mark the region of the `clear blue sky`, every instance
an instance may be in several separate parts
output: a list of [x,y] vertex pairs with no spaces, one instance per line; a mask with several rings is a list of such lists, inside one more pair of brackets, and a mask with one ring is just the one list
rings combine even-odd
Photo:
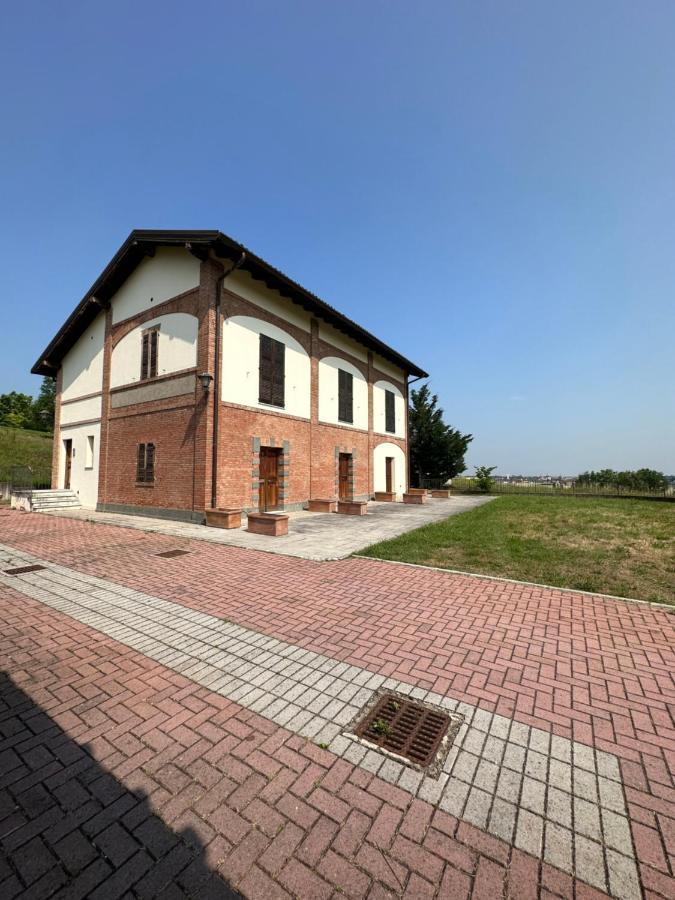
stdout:
[[209,2],[28,3],[5,4],[1,13],[0,278],[1,323],[0,392],[16,389],[37,394],[40,380],[28,373],[32,362],[133,227],[219,228],[241,241],[427,369],[451,424],[476,435],[467,462],[500,466],[498,472],[575,472],[585,468],[650,466],[675,472],[675,5],[672,1],[462,2]]

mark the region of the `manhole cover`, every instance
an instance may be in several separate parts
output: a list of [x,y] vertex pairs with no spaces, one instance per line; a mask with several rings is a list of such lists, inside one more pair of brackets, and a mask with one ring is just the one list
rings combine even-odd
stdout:
[[21,567],[17,567],[4,570],[4,573],[8,575],[17,575],[29,573],[44,570],[46,567],[42,565],[35,564]]
[[187,550],[178,549],[174,549],[155,554],[159,557],[164,558],[173,558],[188,554],[191,552]]
[[451,724],[451,718],[443,712],[390,693],[385,693],[355,728],[356,735],[385,750],[405,758],[421,766],[428,766],[432,763],[441,743]]

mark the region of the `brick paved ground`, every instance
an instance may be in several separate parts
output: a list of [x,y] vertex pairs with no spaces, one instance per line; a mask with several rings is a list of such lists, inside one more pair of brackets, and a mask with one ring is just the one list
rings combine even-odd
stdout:
[[[2,649],[13,684],[3,684],[2,738],[0,830],[10,865],[0,895],[12,884],[32,885],[24,895],[49,896],[45,886],[99,875],[109,895],[148,895],[175,864],[174,890],[206,897],[206,878],[214,891],[223,887],[210,876],[217,869],[245,895],[329,896],[338,887],[350,896],[459,896],[508,893],[513,896],[601,896],[562,872],[383,781],[254,714],[2,584]],[[675,740],[667,703],[673,700],[672,616],[651,607],[359,560],[319,564],[191,542],[191,555],[167,562],[151,554],[177,544],[170,538],[36,516],[0,516],[0,540],[39,556],[239,623],[312,650],[445,694],[618,756],[644,895],[673,897],[675,852],[672,769]],[[69,862],[63,829],[85,862]],[[163,837],[154,844],[138,826],[141,820]],[[100,798],[92,791],[98,781],[111,786]],[[89,840],[115,823],[112,836]],[[183,850],[166,853],[173,840]]]

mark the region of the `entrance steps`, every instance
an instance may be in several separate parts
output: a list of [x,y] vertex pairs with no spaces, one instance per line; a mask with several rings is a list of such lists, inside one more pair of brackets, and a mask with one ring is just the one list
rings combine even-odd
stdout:
[[81,504],[78,496],[73,490],[62,489],[58,490],[33,490],[30,499],[30,506],[32,511],[39,511],[55,509],[74,508],[81,508]]

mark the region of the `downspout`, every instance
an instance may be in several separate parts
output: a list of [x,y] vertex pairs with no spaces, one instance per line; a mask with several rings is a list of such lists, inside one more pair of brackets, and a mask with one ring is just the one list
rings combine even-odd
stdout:
[[409,438],[409,389],[410,385],[429,376],[418,376],[410,381],[406,380],[406,438],[407,460],[407,489],[410,490],[411,486],[411,456]]
[[220,379],[221,369],[220,358],[221,336],[221,306],[222,286],[226,278],[242,265],[247,257],[243,251],[238,260],[226,271],[219,276],[216,282],[216,295],[215,314],[216,318],[215,333],[215,367],[213,387],[213,430],[212,463],[211,508],[215,508],[217,501],[218,444],[219,409],[220,403]]

